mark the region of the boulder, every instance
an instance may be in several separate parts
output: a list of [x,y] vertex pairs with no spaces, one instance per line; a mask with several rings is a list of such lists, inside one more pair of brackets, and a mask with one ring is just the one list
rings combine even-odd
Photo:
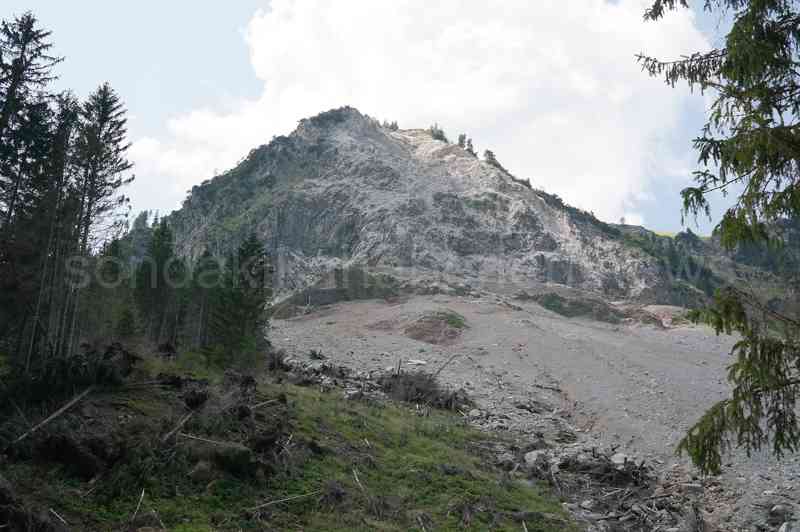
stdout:
[[495,464],[500,468],[507,471],[511,471],[515,467],[516,463],[515,456],[509,452],[505,452],[499,455],[498,455]]
[[619,467],[623,466],[630,460],[629,456],[623,453],[617,453],[610,457],[612,463],[616,466]]
[[548,463],[549,456],[549,452],[546,450],[533,450],[525,453],[524,457],[525,463],[529,466],[540,466]]

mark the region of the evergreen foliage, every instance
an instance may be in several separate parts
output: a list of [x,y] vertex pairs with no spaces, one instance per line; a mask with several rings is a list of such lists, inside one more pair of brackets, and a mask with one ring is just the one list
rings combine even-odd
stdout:
[[62,60],[51,55],[50,32],[41,28],[31,13],[0,23],[0,347],[15,381],[7,390],[33,388],[63,393],[101,378],[92,361],[105,360],[103,347],[120,341],[174,355],[177,348],[223,352],[220,364],[251,365],[266,343],[263,336],[264,306],[270,295],[268,265],[263,248],[255,237],[245,240],[238,254],[225,262],[207,252],[194,264],[176,253],[170,218],[155,218],[150,226],[148,211],[139,214],[126,234],[128,200],[121,192],[132,180],[124,103],[108,83],[102,84],[81,103],[71,93],[49,93],[50,83],[56,78],[53,69]]
[[441,142],[450,143],[446,135],[443,130],[439,127],[438,123],[433,125],[429,127],[429,132],[433,139],[443,141]]
[[468,137],[465,133],[461,133],[458,138],[458,145],[472,155],[476,157],[476,153],[473,146],[472,139]]
[[[485,162],[493,166],[510,175],[511,175],[509,171],[499,162],[495,155],[493,151],[488,149],[484,151],[484,158]],[[515,179],[517,181],[521,181]]]
[[[693,88],[711,92],[714,98],[706,125],[694,143],[702,169],[695,172],[695,185],[682,191],[685,215],[710,214],[708,194],[714,191],[741,190],[734,205],[726,211],[716,231],[723,245],[731,249],[754,243],[782,239],[781,229],[800,215],[800,79],[797,58],[800,51],[800,8],[796,2],[781,0],[705,0],[705,10],[729,15],[733,22],[723,47],[704,52],[696,52],[672,62],[640,54],[637,58],[649,75],[662,76],[670,87],[683,80]],[[741,338],[733,348],[734,361],[727,376],[733,387],[731,397],[716,404],[692,427],[679,445],[704,472],[719,472],[723,453],[734,444],[751,453],[769,445],[776,456],[800,450],[800,428],[796,413],[800,382],[800,318],[776,313],[754,295],[731,287],[717,292],[714,307],[695,313],[694,319],[711,324],[719,333],[738,334]],[[671,10],[688,7],[687,0],[655,0],[644,16],[649,20],[659,20]]]
[[472,138],[468,138],[466,141],[466,151],[470,153],[472,155],[476,157],[477,157],[477,154],[473,146]]
[[258,352],[267,348],[263,331],[266,324],[266,304],[271,295],[270,268],[269,261],[262,244],[255,235],[251,234],[240,246],[236,255],[228,261],[222,274],[223,284],[216,290],[210,317],[210,332],[211,340],[208,349],[217,358],[222,357],[223,364],[252,365]]

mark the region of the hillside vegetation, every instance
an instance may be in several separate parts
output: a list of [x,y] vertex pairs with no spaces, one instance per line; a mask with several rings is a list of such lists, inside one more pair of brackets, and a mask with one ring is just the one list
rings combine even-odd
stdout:
[[[23,520],[39,522],[43,530],[58,530],[62,518],[72,529],[104,531],[152,527],[180,531],[221,530],[487,530],[521,530],[556,531],[571,529],[557,501],[536,484],[495,469],[488,458],[494,438],[468,427],[460,414],[407,404],[375,399],[346,400],[338,388],[326,390],[288,384],[280,372],[256,380],[233,373],[206,372],[203,380],[182,372],[181,367],[197,363],[180,359],[176,362],[145,360],[148,369],[121,387],[95,389],[70,410],[21,442],[11,444],[11,459],[5,463],[1,473],[11,485],[0,483],[0,496],[4,498],[0,519],[14,530],[25,530]],[[25,420],[17,415],[2,425],[2,434],[13,439],[25,431]]]

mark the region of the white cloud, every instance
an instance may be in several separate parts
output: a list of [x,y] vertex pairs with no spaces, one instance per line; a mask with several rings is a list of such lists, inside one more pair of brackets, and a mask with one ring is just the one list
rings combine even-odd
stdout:
[[[235,163],[252,148],[292,130],[298,119],[348,104],[380,119],[398,120],[401,127],[424,127],[438,121],[452,137],[463,131],[473,136],[477,149],[491,148],[504,165],[519,176],[609,220],[647,220],[646,213],[637,212],[637,202],[652,195],[653,179],[685,164],[687,140],[675,135],[683,112],[702,109],[702,99],[671,89],[642,73],[633,56],[640,51],[669,57],[709,46],[687,9],[655,24],[641,20],[647,0],[495,0],[471,1],[373,0],[369,1],[273,0],[269,9],[255,13],[245,33],[255,73],[264,84],[263,95],[252,101],[242,101],[233,109],[204,109],[170,119],[165,138],[137,140],[132,152],[140,176],[154,176],[140,181],[132,195],[139,205],[177,206],[185,190]],[[175,185],[157,198],[146,190],[149,179],[168,180]]]

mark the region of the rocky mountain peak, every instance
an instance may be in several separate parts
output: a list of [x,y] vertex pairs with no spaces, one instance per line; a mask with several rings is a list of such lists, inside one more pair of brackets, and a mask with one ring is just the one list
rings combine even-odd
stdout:
[[471,285],[490,284],[514,291],[549,284],[565,285],[617,299],[632,298],[657,301],[669,298],[669,286],[660,261],[640,247],[633,246],[618,229],[596,220],[592,215],[564,204],[558,197],[530,187],[495,164],[482,160],[457,145],[434,139],[428,129],[392,129],[351,107],[342,107],[302,120],[295,131],[255,150],[236,168],[193,189],[182,209],[171,216],[183,253],[196,256],[204,249],[220,252],[223,245],[253,230],[266,241],[278,264],[278,292],[285,294],[309,286],[336,268],[356,265],[411,278],[449,277]]

